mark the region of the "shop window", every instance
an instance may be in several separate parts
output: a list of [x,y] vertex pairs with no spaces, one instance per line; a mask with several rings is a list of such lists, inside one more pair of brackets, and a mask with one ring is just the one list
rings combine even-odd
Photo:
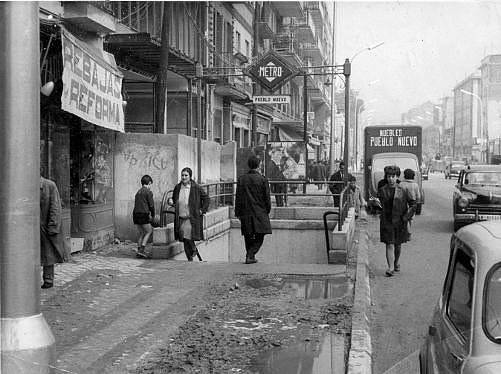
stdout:
[[72,205],[94,204],[105,204],[113,201],[113,131],[100,128],[97,128],[93,125],[87,123],[78,128],[71,128],[71,147],[70,151],[71,175],[71,201]]
[[244,130],[244,134],[243,135],[244,137],[243,146],[246,147],[250,146],[250,131],[248,130]]

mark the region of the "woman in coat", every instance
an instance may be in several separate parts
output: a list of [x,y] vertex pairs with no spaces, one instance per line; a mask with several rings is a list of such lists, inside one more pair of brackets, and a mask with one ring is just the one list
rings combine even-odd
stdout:
[[249,172],[239,177],[237,183],[235,203],[235,216],[241,221],[241,233],[244,237],[246,252],[246,264],[252,264],[257,262],[255,256],[263,244],[265,234],[272,234],[269,216],[271,208],[270,191],[268,179],[261,175],[258,170],[261,161],[255,156],[251,156],[248,161]]
[[62,211],[60,196],[56,185],[53,181],[40,177],[40,233],[41,265],[43,268],[43,283],[42,288],[52,288],[54,281],[54,264],[61,263],[69,260],[69,252],[65,250],[62,229],[61,211]]
[[205,191],[196,183],[192,179],[192,170],[186,166],[181,172],[181,182],[176,185],[174,189],[171,203],[175,208],[174,230],[175,240],[183,241],[185,253],[188,261],[193,261],[193,256],[196,255],[200,258],[194,241],[203,240],[203,215],[207,212],[210,201],[209,197]]
[[407,224],[414,214],[416,207],[416,201],[415,196],[409,193],[408,190],[397,184],[397,170],[395,166],[386,167],[385,177],[388,183],[380,188],[378,192],[379,197],[382,207],[382,212],[380,216],[380,241],[386,244],[386,256],[388,268],[385,272],[386,276],[393,276],[394,272],[400,271],[399,261],[401,250],[401,244],[409,240]]

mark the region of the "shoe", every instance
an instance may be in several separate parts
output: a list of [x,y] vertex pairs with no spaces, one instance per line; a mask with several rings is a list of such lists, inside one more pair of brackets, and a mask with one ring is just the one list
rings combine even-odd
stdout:
[[400,265],[396,264],[394,267],[394,272],[400,272]]
[[138,251],[136,254],[136,257],[139,258],[147,259],[149,258],[147,254],[146,253],[142,251]]
[[53,288],[51,287],[53,287],[53,283],[45,282],[41,285],[42,290],[43,289]]
[[259,262],[255,259],[249,258],[246,258],[245,264],[253,264]]
[[386,269],[385,276],[388,277],[392,277],[394,275],[394,271],[389,269],[387,271]]

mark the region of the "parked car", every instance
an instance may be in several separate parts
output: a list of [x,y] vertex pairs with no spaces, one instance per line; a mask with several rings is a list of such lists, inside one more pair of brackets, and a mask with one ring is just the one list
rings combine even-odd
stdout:
[[451,163],[446,165],[445,172],[444,171],[445,177],[445,179],[450,179],[459,177],[460,172],[466,168],[466,165],[464,161],[452,161]]
[[428,330],[428,334],[419,354],[420,374],[443,374],[447,373],[476,374],[494,374],[501,373],[501,250],[501,222],[479,222],[463,228],[455,233],[451,238],[449,263],[446,278]]
[[454,231],[465,225],[478,221],[495,220],[501,220],[501,166],[495,165],[471,165],[460,172],[453,194],[453,205]]

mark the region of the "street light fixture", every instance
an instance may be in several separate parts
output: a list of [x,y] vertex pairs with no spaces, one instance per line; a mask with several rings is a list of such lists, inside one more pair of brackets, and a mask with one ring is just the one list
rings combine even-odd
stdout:
[[383,41],[371,47],[367,47],[360,50],[354,54],[350,60],[352,64],[356,56],[357,56],[361,53],[365,51],[370,51],[375,49],[380,46],[384,44],[384,41]]
[[[475,98],[479,101],[480,105],[481,112],[480,121],[480,127],[481,149],[481,156],[482,160],[489,164],[489,144],[488,129],[483,127],[486,125],[484,124],[483,107],[483,102],[480,96],[472,92],[462,89],[459,90],[464,94],[469,95]],[[485,141],[486,145],[485,152],[485,160],[483,160],[484,146],[484,133],[485,135]]]

